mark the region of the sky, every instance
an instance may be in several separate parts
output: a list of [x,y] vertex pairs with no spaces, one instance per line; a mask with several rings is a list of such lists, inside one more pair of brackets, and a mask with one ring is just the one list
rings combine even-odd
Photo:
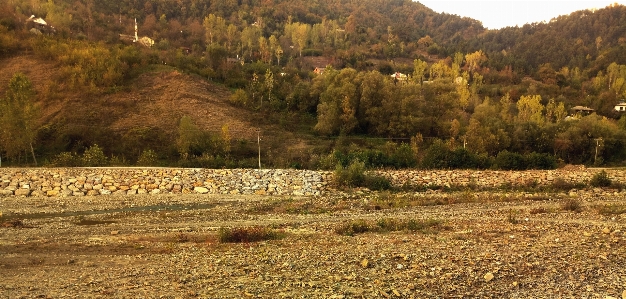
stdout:
[[613,3],[618,3],[626,6],[626,0],[581,0],[577,1],[557,0],[545,0],[543,1],[533,0],[425,0],[416,0],[437,12],[444,12],[461,16],[468,17],[481,21],[484,27],[491,29],[497,29],[509,26],[521,26],[528,23],[547,21],[560,15],[568,15],[575,11],[596,8],[603,8]]

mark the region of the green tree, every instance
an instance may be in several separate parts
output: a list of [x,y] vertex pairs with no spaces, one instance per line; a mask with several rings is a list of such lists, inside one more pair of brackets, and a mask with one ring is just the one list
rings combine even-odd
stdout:
[[179,122],[178,131],[178,137],[176,141],[177,150],[183,159],[187,158],[193,147],[198,145],[200,141],[201,132],[199,128],[194,124],[191,118],[187,116],[183,116]]
[[9,82],[8,89],[4,97],[0,99],[0,141],[4,150],[9,157],[19,157],[22,152],[30,150],[35,166],[37,162],[35,155],[33,145],[35,141],[36,133],[36,121],[39,116],[39,110],[36,106],[34,100],[35,92],[29,78],[25,75],[21,73],[16,73]]

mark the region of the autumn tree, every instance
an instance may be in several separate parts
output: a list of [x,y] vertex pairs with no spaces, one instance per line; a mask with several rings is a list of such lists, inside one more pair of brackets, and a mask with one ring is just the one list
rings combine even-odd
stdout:
[[551,123],[557,123],[557,124],[564,120],[567,115],[567,112],[564,106],[563,102],[556,103],[554,99],[550,99],[548,103],[545,108],[546,108],[546,117],[545,115],[546,121],[547,121]]
[[415,59],[413,63],[414,68],[413,77],[414,82],[421,84],[424,79],[425,74],[428,67],[428,65],[426,62],[419,59]]
[[467,54],[465,56],[465,60],[470,72],[472,73],[478,70],[483,63],[487,61],[487,57],[486,56],[482,51],[483,50],[480,50],[473,53]]
[[35,155],[33,145],[35,141],[36,133],[36,121],[39,115],[39,110],[36,106],[34,100],[35,92],[29,78],[25,75],[21,73],[16,73],[9,82],[8,89],[4,97],[0,99],[0,137],[1,147],[9,157],[19,157],[22,152],[29,151],[32,155],[34,164],[37,165],[37,161]]
[[540,125],[543,121],[543,113],[544,107],[541,103],[541,95],[530,95],[528,96],[521,96],[519,100],[516,105],[518,110],[518,114],[517,118],[518,122],[532,122]]
[[205,28],[206,35],[206,39],[211,46],[215,40],[219,41],[219,39],[222,35],[222,34],[226,32],[227,28],[225,20],[221,17],[217,16],[213,14],[209,14],[204,20],[203,25]]
[[309,33],[311,29],[310,25],[297,22],[295,23],[289,24],[285,26],[285,32],[290,34],[289,38],[290,37],[293,44],[296,45],[299,51],[299,56],[302,57],[302,51],[306,45],[308,41],[309,37]]

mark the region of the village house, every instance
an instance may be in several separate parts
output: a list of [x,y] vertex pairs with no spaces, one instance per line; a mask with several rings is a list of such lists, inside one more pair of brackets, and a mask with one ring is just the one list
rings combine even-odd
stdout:
[[621,100],[619,104],[615,105],[614,110],[620,112],[626,112],[626,104],[625,100]]
[[44,19],[35,17],[36,16],[32,14],[30,18],[26,20],[26,25],[30,32],[34,34],[39,35],[45,34],[50,35],[56,33],[56,29],[52,26],[48,25],[46,21]]
[[588,115],[594,112],[596,110],[587,107],[581,106],[576,106],[570,109],[572,111],[572,115]]

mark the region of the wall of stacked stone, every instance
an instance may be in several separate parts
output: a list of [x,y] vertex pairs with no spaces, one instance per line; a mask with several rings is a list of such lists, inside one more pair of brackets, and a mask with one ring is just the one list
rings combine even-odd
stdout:
[[230,169],[226,170],[214,169],[133,168],[37,168],[21,169],[5,168],[0,170],[0,196],[88,196],[113,194],[120,195],[149,194],[248,194],[271,195],[320,195],[324,190],[329,178],[321,172],[302,170],[272,170]]
[[[552,185],[556,180],[567,183],[587,183],[597,174],[603,169],[590,169],[582,167],[571,167],[567,169],[545,170],[509,171],[481,170],[424,170],[378,171],[377,174],[389,178],[393,186],[401,186],[406,184],[416,186],[462,186],[473,185],[485,188],[497,188],[506,185],[520,186],[533,184],[542,185]],[[626,171],[614,169],[604,169],[611,180],[618,182],[626,182]]]
[[[332,188],[333,173],[326,171],[279,169],[256,170],[252,169],[190,169],[168,168],[3,168],[0,171],[0,196],[76,196],[154,194],[245,194],[272,195],[321,195]],[[586,183],[601,170],[595,169],[576,168],[572,169],[516,171],[435,170],[417,170],[377,171],[378,174],[389,178],[394,186],[401,186],[407,184],[419,186],[462,186],[472,184],[481,187],[496,188],[505,185],[524,185],[531,184],[548,185],[558,180],[570,183]],[[615,181],[626,182],[626,171],[607,169],[608,177]]]

